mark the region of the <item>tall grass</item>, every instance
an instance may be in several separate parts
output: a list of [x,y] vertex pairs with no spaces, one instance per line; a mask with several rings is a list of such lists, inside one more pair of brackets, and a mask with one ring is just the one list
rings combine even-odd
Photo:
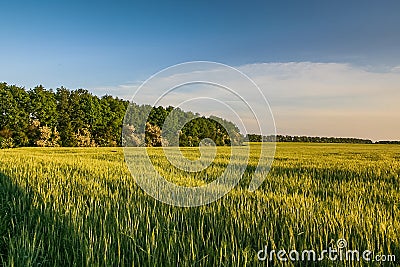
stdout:
[[[391,145],[288,144],[278,144],[273,167],[261,188],[254,192],[246,190],[253,163],[249,165],[241,183],[225,197],[209,205],[193,208],[180,208],[161,203],[144,193],[136,184],[125,165],[122,150],[111,148],[25,148],[0,151],[0,263],[5,266],[241,266],[267,265],[267,262],[259,262],[256,253],[266,245],[269,249],[324,250],[340,238],[346,238],[349,248],[361,250],[368,249],[376,253],[395,254],[400,261],[400,147]],[[185,175],[171,169],[167,169],[165,159],[155,148],[150,154],[156,167],[176,183],[193,185],[204,184],[220,174],[229,159],[222,148],[219,152],[218,163],[203,171],[202,175],[195,174]],[[354,265],[368,266],[379,263],[355,262],[333,262],[325,260],[314,264],[319,266]],[[290,263],[286,265],[313,265],[309,262]],[[196,149],[184,152],[196,158]],[[142,171],[136,175],[146,175]]]

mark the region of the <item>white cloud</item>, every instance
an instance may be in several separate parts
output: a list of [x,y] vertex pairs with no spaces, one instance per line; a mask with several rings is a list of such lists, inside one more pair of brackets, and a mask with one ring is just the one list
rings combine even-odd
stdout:
[[391,70],[391,72],[398,73],[400,73],[400,66],[395,66],[397,67],[393,67]]

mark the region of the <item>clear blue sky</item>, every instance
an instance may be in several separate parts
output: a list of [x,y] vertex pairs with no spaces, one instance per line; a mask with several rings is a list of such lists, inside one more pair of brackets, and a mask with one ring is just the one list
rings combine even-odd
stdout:
[[236,66],[261,62],[290,62],[294,61],[329,62],[344,62],[380,71],[400,65],[400,1],[186,1],[40,1],[0,1],[1,22],[0,27],[0,80],[29,88],[39,83],[50,89],[63,85],[69,88],[91,88],[117,85],[141,80],[169,65],[192,60],[210,60]]

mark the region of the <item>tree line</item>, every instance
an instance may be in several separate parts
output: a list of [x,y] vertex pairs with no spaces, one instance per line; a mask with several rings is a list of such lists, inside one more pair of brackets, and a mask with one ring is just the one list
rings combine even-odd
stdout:
[[[99,97],[83,89],[72,90],[62,87],[55,90],[47,89],[40,85],[28,90],[22,87],[0,83],[0,144],[2,148],[30,146],[52,147],[63,146],[67,147],[86,146],[119,146],[123,145],[148,146],[159,146],[166,144],[185,146],[198,146],[201,140],[208,138],[212,139],[216,145],[240,144],[244,138],[237,127],[232,123],[217,117],[202,117],[198,114],[168,107],[153,107],[149,105],[138,105],[122,99],[108,95]],[[162,131],[166,118],[173,113],[166,131]],[[123,125],[125,113],[127,116],[127,123]]]
[[307,136],[302,136],[280,135],[276,135],[262,136],[258,134],[247,134],[244,141],[253,142],[297,142],[320,143],[342,143],[365,144],[400,144],[400,141],[378,141],[374,142],[368,139],[353,138],[335,137],[329,137]]
[[[191,111],[184,111],[179,108],[175,108],[171,106],[165,108],[161,106],[157,107],[153,107],[149,105],[138,105],[132,102],[127,109],[125,123],[123,126],[123,141],[125,146],[161,146],[161,144],[173,146],[199,146],[200,142],[205,139],[211,139],[216,146],[234,145],[238,145],[242,144],[244,138],[241,134],[237,126],[231,122],[215,116],[211,116],[207,118]],[[211,142],[202,143],[211,145]]]
[[[215,116],[205,117],[199,114],[172,107],[155,107],[148,105],[140,105],[109,95],[99,97],[83,89],[72,90],[62,87],[55,90],[47,89],[40,85],[28,90],[22,87],[0,83],[0,148],[20,147],[27,146],[54,147],[61,146],[69,147],[82,146],[159,146],[163,145],[182,146],[198,146],[203,139],[203,144],[214,144],[219,146],[230,145],[240,145],[244,140],[252,142],[295,142],[372,144],[372,140],[355,138],[276,135],[263,136],[256,134],[247,134],[246,137],[242,136],[237,126],[231,122]],[[400,141],[378,141],[377,144],[400,144]],[[125,114],[127,118],[123,124]]]

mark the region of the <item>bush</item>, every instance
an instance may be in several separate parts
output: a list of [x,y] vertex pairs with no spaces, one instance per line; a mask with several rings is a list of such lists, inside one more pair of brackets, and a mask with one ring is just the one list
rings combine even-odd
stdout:
[[1,143],[1,149],[9,148],[13,148],[15,146],[14,139],[11,137],[7,137],[9,138],[2,138]]

